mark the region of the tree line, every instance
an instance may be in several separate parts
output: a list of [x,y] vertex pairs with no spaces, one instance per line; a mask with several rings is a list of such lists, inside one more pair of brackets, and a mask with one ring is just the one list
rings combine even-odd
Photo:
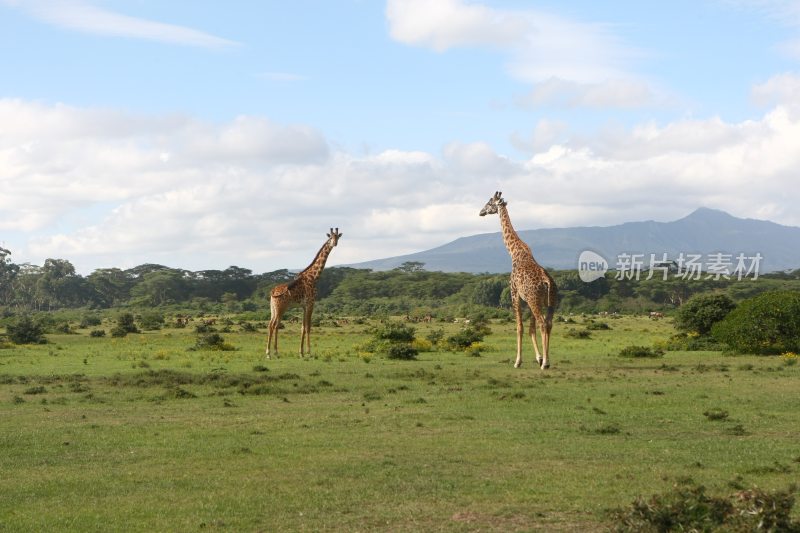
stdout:
[[[42,266],[12,263],[10,251],[0,248],[0,308],[5,314],[22,312],[80,308],[103,309],[129,307],[136,308],[169,307],[210,311],[247,312],[268,312],[269,292],[275,285],[293,279],[294,274],[286,269],[257,274],[246,268],[231,266],[223,270],[188,271],[155,264],[143,264],[130,269],[110,268],[97,269],[87,276],[79,275],[67,259],[47,259]],[[476,310],[498,314],[507,313],[511,306],[507,274],[445,273],[425,270],[422,263],[408,262],[391,271],[375,271],[345,267],[329,267],[322,273],[317,286],[319,311],[344,315],[403,315],[420,318],[430,315],[465,316]],[[695,294],[710,292],[724,293],[737,301],[771,290],[800,290],[800,269],[787,273],[762,274],[757,280],[713,279],[686,280],[675,277],[665,280],[657,276],[650,280],[616,279],[613,271],[590,283],[583,282],[574,270],[553,271],[553,276],[559,288],[560,300],[559,310],[563,313],[600,312],[640,313],[677,308]]]

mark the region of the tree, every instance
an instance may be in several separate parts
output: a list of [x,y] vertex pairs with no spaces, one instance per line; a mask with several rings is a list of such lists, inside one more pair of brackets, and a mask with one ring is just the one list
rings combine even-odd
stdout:
[[8,250],[0,247],[0,304],[8,304],[11,302],[13,294],[13,283],[19,271],[19,267],[11,262],[7,257],[12,253]]
[[688,300],[679,310],[676,319],[676,327],[680,330],[688,332],[696,332],[702,335],[708,334],[711,330],[713,325],[726,317],[737,305],[725,294],[699,294]]
[[500,304],[500,300],[503,290],[508,284],[506,281],[495,278],[491,278],[480,281],[473,289],[472,302],[476,304],[491,307],[498,307]]
[[424,271],[424,267],[425,263],[416,261],[406,261],[396,268],[395,270],[405,273],[414,273]]
[[183,276],[183,272],[178,270],[169,269],[167,270],[157,270],[146,273],[142,275],[142,280],[132,289],[131,294],[135,303],[142,305],[149,305],[156,306],[180,300],[186,288],[186,284]]
[[17,306],[33,310],[33,309],[40,310],[41,302],[38,297],[36,288],[38,280],[41,276],[41,267],[35,265],[25,264],[21,264],[13,288],[13,301]]
[[104,269],[98,269],[91,273],[87,278],[87,282],[91,290],[91,301],[99,307],[112,307],[120,304],[129,299],[130,295],[130,291],[133,284],[133,275],[118,268],[108,268]]
[[792,291],[772,291],[743,301],[721,321],[712,326],[712,333],[715,338],[741,353],[754,353],[763,354],[800,351],[800,292]]
[[7,325],[7,333],[10,340],[16,344],[42,344],[46,342],[44,335],[44,329],[41,322],[35,320],[28,315],[24,315],[11,324]]
[[83,279],[77,275],[74,267],[68,260],[47,258],[41,270],[41,275],[36,283],[37,299],[47,304],[48,309],[66,306],[77,306],[81,304],[81,287]]

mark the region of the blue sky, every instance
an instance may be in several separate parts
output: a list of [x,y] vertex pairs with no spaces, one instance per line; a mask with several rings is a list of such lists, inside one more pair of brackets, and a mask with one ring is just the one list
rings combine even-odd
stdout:
[[800,226],[796,180],[800,153],[800,1],[728,0],[657,2],[398,0],[211,2],[0,0],[0,244],[11,250],[13,261],[40,264],[48,257],[68,258],[80,271],[153,262],[195,270],[236,265],[259,271],[306,266],[333,225],[345,234],[330,263],[346,263],[427,249],[464,235],[499,230],[496,222],[475,215],[494,190],[503,190],[518,229],[575,225],[604,225],[643,219],[672,220],[702,205],[724,209],[736,215]]

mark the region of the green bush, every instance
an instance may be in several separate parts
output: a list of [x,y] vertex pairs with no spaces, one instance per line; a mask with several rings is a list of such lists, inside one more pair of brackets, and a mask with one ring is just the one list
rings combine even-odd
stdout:
[[102,321],[100,316],[93,314],[85,314],[81,319],[79,324],[79,328],[83,329],[87,328],[101,325]]
[[619,354],[620,357],[637,358],[656,358],[664,356],[664,351],[659,348],[654,348],[643,346],[630,345],[622,349]]
[[573,328],[571,328],[563,335],[568,338],[583,339],[591,339],[591,332],[587,329],[580,330]]
[[444,331],[441,327],[435,330],[431,330],[425,337],[432,345],[432,346],[436,346],[444,337]]
[[709,335],[700,336],[696,332],[688,333],[678,333],[672,336],[667,340],[660,343],[666,350],[675,351],[722,351],[726,346]]
[[390,359],[411,360],[416,358],[418,354],[418,350],[408,343],[399,342],[390,344],[387,351],[387,357]]
[[791,515],[796,488],[792,487],[782,491],[769,492],[756,488],[741,491],[726,498],[708,495],[703,486],[676,486],[671,492],[646,498],[639,497],[626,509],[617,510],[614,514],[615,522],[614,532],[657,532],[682,531],[725,532],[749,532],[758,531],[796,533],[800,532],[800,523],[792,520]]
[[689,299],[685,304],[680,307],[675,320],[677,329],[687,332],[696,332],[702,335],[709,334],[714,324],[724,319],[736,306],[732,299],[723,294],[699,294]]
[[772,291],[743,301],[721,321],[712,326],[712,335],[735,351],[741,353],[771,354],[800,351],[800,292],[790,291]]
[[96,338],[105,337],[106,333],[105,330],[99,329],[101,330],[92,330],[90,333],[90,337]]
[[111,336],[115,338],[121,338],[127,336],[128,332],[125,328],[118,325],[111,329]]
[[386,340],[392,342],[400,342],[409,343],[413,341],[415,337],[415,328],[398,322],[389,322],[377,328],[374,333],[375,338],[381,340]]
[[415,335],[415,328],[398,322],[388,322],[372,330],[373,338],[360,348],[367,352],[376,353],[384,353],[389,359],[410,360],[415,359],[419,352],[418,348],[412,344],[416,342]]
[[53,330],[57,333],[69,334],[73,334],[77,333],[71,328],[69,322],[60,322],[54,326]]
[[485,328],[479,327],[468,326],[457,333],[447,338],[446,342],[449,348],[455,350],[465,350],[475,343],[481,342],[484,338],[485,334]]
[[125,332],[125,334],[130,333],[140,333],[135,323],[134,315],[131,313],[121,313],[117,319],[117,326],[114,330],[118,329]]
[[141,317],[140,322],[142,329],[148,331],[157,330],[161,329],[165,322],[163,313],[155,311],[151,311],[149,312],[144,312]]
[[225,342],[224,338],[218,333],[209,333],[211,334],[201,335],[196,339],[195,349],[205,350],[226,351],[231,351],[235,349],[233,346]]
[[23,315],[7,326],[7,334],[9,339],[16,344],[43,344],[47,342],[44,336],[44,328],[40,321],[35,320],[31,317],[27,315]]

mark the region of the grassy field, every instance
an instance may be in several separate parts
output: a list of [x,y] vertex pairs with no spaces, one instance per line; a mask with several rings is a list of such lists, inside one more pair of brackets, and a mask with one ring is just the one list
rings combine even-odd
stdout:
[[[689,479],[725,494],[741,487],[784,488],[797,479],[800,468],[800,366],[780,357],[726,356],[717,352],[670,352],[658,359],[618,358],[621,347],[666,339],[674,332],[669,320],[625,317],[608,321],[612,330],[593,331],[590,339],[565,338],[569,325],[556,324],[552,342],[552,369],[542,372],[532,361],[530,342],[526,339],[524,367],[512,369],[515,340],[512,324],[493,324],[480,358],[452,352],[422,352],[416,361],[395,361],[359,353],[357,346],[368,338],[364,325],[314,328],[314,357],[298,359],[299,326],[290,324],[281,333],[282,358],[264,359],[265,333],[222,333],[236,351],[193,351],[193,328],[171,329],[113,338],[90,338],[86,329],[75,335],[48,335],[49,344],[1,349],[0,359],[0,531],[492,531],[602,531],[610,526],[609,510],[629,505],[637,495],[657,494]],[[441,324],[417,326],[418,338]]]

